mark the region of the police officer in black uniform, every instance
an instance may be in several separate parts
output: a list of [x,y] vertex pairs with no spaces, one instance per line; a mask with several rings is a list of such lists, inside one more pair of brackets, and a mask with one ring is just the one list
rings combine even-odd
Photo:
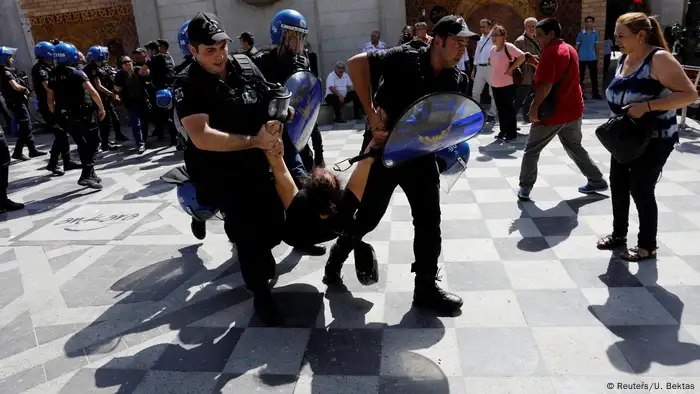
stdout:
[[[304,70],[312,71],[309,54],[305,47],[306,33],[300,34],[302,30],[306,30],[306,22],[302,15],[294,10],[283,10],[276,15],[272,22],[273,27],[272,31],[282,31],[281,37],[276,36],[271,37],[276,46],[268,50],[259,50],[251,57],[268,81],[277,83],[284,84],[289,77],[297,71]],[[311,171],[313,167],[325,167],[322,138],[318,125],[316,125],[311,135],[311,140],[313,148],[313,154],[308,144],[300,153],[307,171]],[[286,23],[293,24],[296,29],[294,39],[286,39],[285,35],[288,30],[284,27]],[[325,253],[325,249],[319,246],[316,254]]]
[[[225,230],[230,240],[236,244],[242,275],[248,288],[254,295],[254,306],[261,320],[268,324],[278,324],[282,320],[270,293],[269,282],[275,275],[275,260],[270,250],[281,242],[284,219],[284,208],[277,193],[264,150],[280,149],[282,124],[272,119],[268,110],[270,101],[266,96],[286,89],[263,89],[269,86],[250,59],[242,55],[229,56],[228,43],[230,39],[217,17],[211,14],[199,13],[190,22],[188,29],[189,47],[196,60],[177,76],[174,86],[175,105],[179,118],[189,137],[184,157],[188,173],[197,190],[197,200],[200,204],[217,206],[225,216]],[[283,114],[276,112],[280,117],[287,116],[288,94]],[[278,109],[280,105],[278,100],[274,100]]]
[[[14,50],[6,47],[0,47],[0,92],[3,96],[8,107],[13,117],[18,123],[19,132],[12,158],[23,161],[29,160],[31,158],[46,155],[46,152],[39,151],[36,147],[33,136],[27,104],[28,99],[30,92],[28,80],[13,67],[14,60],[13,58]],[[29,151],[29,157],[25,156],[22,152],[25,145]]]
[[[324,282],[328,284],[339,283],[342,264],[354,247],[356,269],[361,282],[366,283],[366,278],[377,279],[375,252],[370,245],[362,241],[362,237],[374,229],[385,213],[391,197],[397,185],[402,188],[410,204],[415,228],[414,248],[415,260],[411,269],[415,274],[414,304],[444,313],[453,313],[462,307],[462,298],[438,288],[438,258],[441,252],[440,205],[439,175],[434,154],[412,160],[394,169],[387,169],[379,160],[372,166],[365,192],[353,228],[348,231],[350,235],[341,237],[333,246],[325,269]],[[368,54],[359,54],[348,61],[353,85],[368,115],[371,132],[366,133],[363,148],[373,139],[377,142],[384,141],[397,120],[412,103],[426,94],[447,91],[462,91],[466,76],[455,67],[465,51],[468,39],[475,34],[470,32],[463,18],[455,16],[445,16],[433,28],[434,37],[430,46],[417,49],[408,44]],[[371,96],[371,82],[379,74],[382,82],[379,86],[373,100]]]
[[[56,120],[54,115],[49,109],[47,102],[47,94],[46,90],[49,80],[49,75],[54,65],[53,56],[54,45],[47,42],[39,42],[35,48],[35,55],[37,62],[33,67],[31,72],[33,85],[35,90],[38,105],[37,110],[42,117],[46,125],[54,135],[54,141],[50,153],[50,157],[46,169],[55,175],[60,176],[66,171],[82,168],[81,165],[72,161],[70,154],[70,145],[67,132],[62,129]],[[63,159],[63,169],[59,163],[59,158]]]
[[2,126],[0,126],[0,214],[8,212],[20,210],[24,208],[23,204],[15,202],[9,199],[7,195],[7,191],[9,182],[9,169],[11,158],[8,145],[7,144]]
[[[172,56],[168,53],[169,45],[166,40],[158,39],[160,40],[149,42],[145,47],[149,53],[149,58],[142,72],[147,72],[150,77],[151,83],[155,91],[171,88],[175,77],[175,65]],[[152,111],[155,128],[153,133],[160,140],[164,139],[166,131],[170,138],[170,146],[177,146],[176,130],[173,121],[173,113],[172,109],[159,108],[155,103],[155,95],[153,95]]]
[[67,43],[61,43],[55,47],[54,56],[56,67],[51,71],[47,88],[47,102],[51,112],[58,114],[57,118],[62,128],[70,134],[77,145],[81,161],[83,166],[81,175],[78,181],[79,185],[98,190],[102,189],[101,180],[96,174],[94,168],[100,141],[97,121],[95,119],[95,105],[99,120],[103,120],[106,116],[101,98],[90,82],[86,74],[81,70],[77,69],[79,59],[77,50],[74,45]]
[[99,134],[101,142],[101,149],[104,151],[112,151],[120,149],[120,145],[115,144],[109,140],[113,125],[113,117],[108,113],[115,111],[111,101],[119,101],[117,93],[113,91],[114,85],[108,69],[104,67],[104,63],[107,58],[107,47],[93,46],[88,50],[88,63],[83,70],[89,78],[92,85],[100,95],[106,114],[105,118],[99,121]]

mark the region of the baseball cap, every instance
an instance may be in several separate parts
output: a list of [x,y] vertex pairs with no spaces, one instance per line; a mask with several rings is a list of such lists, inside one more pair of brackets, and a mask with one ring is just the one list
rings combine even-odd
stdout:
[[188,37],[191,42],[195,42],[207,45],[214,45],[218,42],[225,40],[231,40],[217,17],[213,14],[200,12],[193,18],[192,18],[188,27]]
[[440,19],[434,26],[432,30],[433,35],[440,36],[445,36],[470,37],[477,36],[477,34],[469,30],[465,20],[461,16],[449,15]]

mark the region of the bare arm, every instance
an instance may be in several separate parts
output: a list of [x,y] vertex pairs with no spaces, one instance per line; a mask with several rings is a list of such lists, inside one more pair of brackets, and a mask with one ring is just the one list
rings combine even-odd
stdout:
[[683,70],[679,62],[667,51],[659,51],[653,56],[652,65],[652,77],[658,80],[664,86],[672,91],[673,93],[665,97],[649,101],[650,108],[655,111],[674,110],[684,107],[694,102],[698,96],[696,89]]
[[[365,190],[371,168],[375,160],[374,156],[362,160],[357,163],[346,186],[346,189],[350,190],[356,197],[359,201],[361,201]],[[373,142],[371,142],[365,150],[366,154],[373,146]]]
[[275,121],[271,121],[264,125],[256,136],[247,136],[227,133],[210,127],[208,114],[196,114],[185,117],[181,121],[193,143],[197,148],[208,151],[219,152],[226,152],[237,151],[254,148],[271,149],[275,144],[280,143],[279,138],[279,133],[276,133],[277,129],[281,128],[281,123]]
[[50,112],[54,114],[55,110],[54,92],[52,89],[48,88],[48,84],[46,85],[47,97],[47,102]]
[[11,87],[15,90],[21,92],[25,93],[25,94],[29,93],[29,89],[21,85],[16,81],[14,80],[10,80],[9,82]]
[[348,65],[350,70],[349,75],[353,86],[364,109],[368,114],[375,113],[371,97],[371,85],[369,60],[366,53],[361,53],[348,60]]
[[285,209],[286,210],[291,204],[294,198],[299,191],[285,163],[282,155],[268,153],[266,156],[272,169],[275,182],[276,189]]

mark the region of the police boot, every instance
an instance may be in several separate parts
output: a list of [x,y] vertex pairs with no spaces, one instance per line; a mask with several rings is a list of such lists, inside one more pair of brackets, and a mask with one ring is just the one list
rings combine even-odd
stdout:
[[356,274],[359,282],[365,286],[376,284],[378,281],[378,264],[375,252],[371,245],[362,241],[358,241],[355,246],[354,253]]
[[63,153],[62,156],[63,163],[63,167],[64,171],[68,171],[82,168],[82,164],[73,161],[69,153]]
[[93,166],[90,171],[90,177],[99,183],[101,183],[103,179],[97,176],[95,171],[94,166]]
[[3,164],[0,168],[0,213],[2,213],[20,210],[24,208],[23,204],[14,202],[7,197],[7,190],[9,182],[9,166]]
[[64,175],[64,170],[60,167],[59,163],[59,159],[58,155],[54,155],[52,154],[49,159],[46,169],[50,172],[55,176],[60,176]]
[[296,247],[295,249],[305,255],[312,256],[324,256],[327,250],[325,246],[323,245],[309,245],[311,246]]
[[194,218],[192,218],[191,223],[191,229],[192,233],[198,240],[202,240],[205,239],[206,235],[206,223],[205,221],[201,221]]
[[283,319],[270,290],[266,288],[253,293],[254,299],[254,309],[259,319],[265,324],[269,326],[278,326],[283,323]]
[[416,307],[428,309],[444,314],[451,315],[457,312],[463,306],[463,300],[458,296],[441,289],[436,283],[442,279],[436,274],[434,275],[422,273],[417,273],[415,279],[415,286],[414,290],[413,303]]
[[101,190],[102,186],[97,180],[92,177],[92,173],[93,169],[92,167],[83,167],[81,175],[78,181],[78,185],[86,187],[97,190]]
[[325,273],[322,280],[325,285],[334,285],[342,283],[341,271],[344,263],[346,261],[353,249],[355,241],[352,237],[342,234],[331,248],[329,257],[325,266]]

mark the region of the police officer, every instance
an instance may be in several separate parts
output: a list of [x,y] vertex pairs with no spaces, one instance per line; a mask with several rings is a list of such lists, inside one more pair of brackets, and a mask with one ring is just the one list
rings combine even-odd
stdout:
[[[111,89],[115,88],[107,69],[103,67],[104,62],[108,59],[108,48],[100,46],[94,46],[88,49],[87,59],[88,63],[83,70],[89,78],[92,85],[99,94],[103,104],[106,113],[115,111],[111,101],[119,101],[118,94]],[[103,119],[99,121],[99,134],[101,142],[101,149],[104,151],[112,151],[120,149],[120,145],[115,144],[109,140],[111,131],[113,127],[113,117],[108,114]]]
[[189,48],[196,60],[177,76],[174,86],[175,105],[178,116],[188,136],[184,157],[188,173],[197,190],[197,202],[202,205],[216,205],[225,216],[225,230],[230,240],[236,244],[242,275],[248,288],[254,295],[254,307],[261,320],[268,324],[280,324],[281,317],[272,298],[268,283],[275,275],[275,260],[270,250],[281,242],[284,219],[284,208],[277,193],[264,150],[279,149],[282,142],[279,136],[283,125],[278,121],[270,120],[272,108],[277,118],[287,116],[288,94],[285,104],[272,98],[281,96],[286,89],[265,82],[255,65],[244,55],[228,56],[230,39],[217,17],[211,14],[199,13],[190,21],[188,29]]
[[[391,197],[396,187],[401,186],[411,206],[415,234],[414,243],[415,262],[411,266],[415,276],[414,304],[444,313],[453,313],[462,307],[462,299],[441,289],[437,284],[438,260],[441,250],[439,175],[434,154],[415,159],[396,168],[388,169],[379,161],[372,166],[362,203],[357,213],[355,225],[349,231],[351,235],[342,237],[333,245],[325,270],[324,282],[328,284],[341,282],[340,271],[343,263],[354,248],[356,268],[360,281],[366,283],[377,279],[377,264],[373,248],[368,244],[362,241],[362,237],[374,229],[385,213]],[[475,34],[470,32],[463,18],[455,16],[445,16],[433,28],[434,37],[430,46],[417,49],[408,44],[386,50],[359,54],[349,60],[353,85],[368,115],[372,133],[366,133],[363,147],[373,139],[377,142],[384,141],[397,120],[412,103],[426,94],[445,91],[462,91],[465,75],[455,68],[463,55],[469,38]],[[372,81],[378,73],[383,80],[373,99],[370,94]]]
[[2,126],[0,126],[0,214],[7,212],[15,211],[23,209],[25,205],[10,200],[7,195],[7,191],[9,182],[9,167],[11,160],[9,149],[4,134]]
[[[54,141],[50,153],[50,157],[46,169],[55,175],[60,176],[66,171],[82,168],[81,165],[71,160],[70,151],[70,145],[67,132],[63,130],[55,119],[54,115],[49,109],[47,102],[47,94],[46,90],[49,80],[49,75],[53,67],[54,45],[48,42],[42,41],[35,46],[34,51],[37,62],[33,67],[31,72],[33,85],[36,93],[37,103],[37,109],[47,126],[54,135]],[[63,169],[59,164],[59,154],[63,161]]]
[[102,189],[101,180],[95,173],[94,167],[100,141],[97,123],[95,119],[95,106],[97,106],[99,120],[104,120],[105,112],[101,98],[83,71],[77,69],[79,58],[78,51],[74,45],[69,43],[61,43],[54,48],[54,58],[57,66],[51,71],[47,88],[47,102],[51,112],[61,115],[56,118],[61,122],[62,128],[68,132],[78,146],[78,150],[83,167],[81,175],[78,181],[79,185],[98,190]]
[[[166,40],[159,39],[159,40],[149,42],[145,47],[150,57],[140,73],[148,73],[153,87],[156,92],[162,90],[171,88],[175,77],[175,67],[173,57],[168,53],[169,45]],[[177,146],[176,131],[172,119],[172,109],[159,108],[153,100],[153,120],[155,127],[153,134],[160,140],[164,139],[166,131],[170,138],[170,146]],[[155,94],[152,99],[155,100]]]
[[[15,49],[2,46],[0,49],[0,90],[11,113],[13,118],[18,124],[19,134],[12,157],[18,160],[25,161],[35,157],[46,155],[46,152],[42,152],[37,149],[35,145],[27,104],[28,98],[31,91],[27,80],[21,76],[16,69],[12,67],[14,62],[13,56]],[[29,151],[29,157],[25,156],[22,152],[25,145]]]
[[[271,22],[270,31],[270,38],[275,47],[269,50],[257,52],[252,58],[268,81],[284,84],[291,75],[300,70],[311,70],[308,54],[305,49],[305,44],[308,33],[307,23],[303,15],[295,10],[288,9],[278,12]],[[313,148],[313,155],[308,145],[300,153],[308,172],[313,166],[325,167],[322,138],[318,125],[316,125],[311,136]]]

